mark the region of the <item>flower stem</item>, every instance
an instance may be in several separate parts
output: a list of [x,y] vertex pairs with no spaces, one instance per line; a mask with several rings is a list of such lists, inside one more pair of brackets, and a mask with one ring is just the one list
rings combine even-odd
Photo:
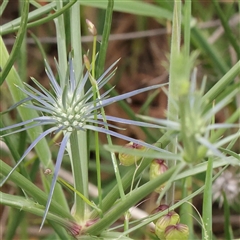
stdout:
[[[101,210],[102,208],[102,195],[101,176],[101,171],[100,154],[99,139],[99,135],[97,131],[94,132],[95,138],[95,151],[96,161],[97,177],[98,195],[99,206]],[[92,76],[95,81],[95,65],[96,47],[97,37],[95,34],[93,37],[93,41],[92,60]],[[94,106],[96,107],[97,89],[97,84],[93,84],[93,96]],[[97,120],[97,109],[94,113],[94,119]],[[101,216],[99,217],[102,217],[102,214],[100,214]],[[96,124],[95,124],[96,126],[98,125]]]
[[[81,156],[87,156],[87,153],[84,152],[87,150],[79,146],[81,146],[81,142],[79,142],[79,140],[78,135],[76,131],[73,131],[70,137],[70,143],[71,155],[70,155],[72,163],[72,169],[74,180],[74,186],[76,190],[82,194],[87,198],[88,198],[88,178],[87,163],[83,157]],[[73,215],[76,219],[81,221],[85,219],[86,211],[86,206],[87,206],[84,200],[79,196],[75,193],[74,196],[75,197],[74,202],[73,211]]]
[[[61,15],[54,19],[56,27],[56,32],[58,41],[57,42],[58,54],[59,68],[61,72],[60,83],[61,88],[63,89],[65,84],[65,75],[67,71],[67,57],[66,52],[67,54],[66,47],[66,39],[65,32],[64,17],[65,16]],[[57,10],[60,10],[63,6],[63,2],[64,1],[60,0],[56,2]]]
[[[177,74],[173,71],[175,71],[175,67],[174,64],[176,63],[176,59],[178,56],[180,52],[181,27],[181,1],[177,0],[175,0],[174,7],[173,21],[172,32],[171,53],[170,58],[170,70],[169,83],[169,87],[168,112],[168,120],[173,120],[173,121],[177,120],[178,116],[178,112],[175,107],[173,103],[174,103],[173,99],[176,94],[177,86],[176,82],[178,81]],[[174,201],[174,195],[175,187],[173,183],[166,195],[166,203],[172,205]],[[176,153],[177,149],[177,137],[175,137],[170,143],[168,146],[168,150],[174,153]],[[175,161],[168,161],[168,165],[169,169],[177,164]]]
[[[88,152],[87,137],[87,133],[83,131],[78,131],[70,138],[72,158],[72,170],[74,174],[74,186],[76,190],[85,196],[85,198],[88,198]],[[81,26],[80,20],[81,18],[80,6],[80,2],[77,0],[73,7],[71,7],[70,20],[71,44],[71,46],[74,52],[73,65],[74,72],[76,81],[81,81],[82,77],[81,74],[82,59],[81,36],[81,30],[79,26]],[[74,204],[75,211],[74,216],[79,219],[83,220],[86,216],[86,210],[87,204],[74,192],[75,197]],[[83,96],[84,92],[79,93]]]
[[[125,196],[122,183],[121,177],[119,172],[118,165],[115,153],[113,152],[111,152],[111,157],[113,165],[116,178],[119,190],[120,196],[122,200],[125,199]],[[104,108],[101,108],[101,113],[103,120],[103,122],[107,123],[106,117],[105,113]],[[113,146],[111,136],[108,134],[106,134],[108,143],[111,147],[112,144]],[[95,84],[96,93],[97,93],[99,100],[101,97],[97,84]],[[108,130],[109,130],[108,126],[106,124],[105,128]],[[92,83],[93,82],[96,80],[92,79]],[[90,77],[91,78],[92,78],[91,74]],[[101,102],[100,103],[101,105]]]

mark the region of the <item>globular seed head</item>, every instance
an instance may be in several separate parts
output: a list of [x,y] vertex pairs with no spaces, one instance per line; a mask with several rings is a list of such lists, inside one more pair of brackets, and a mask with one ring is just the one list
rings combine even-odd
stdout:
[[[143,157],[139,156],[135,156],[130,154],[124,153],[119,153],[118,158],[119,156],[119,160],[121,164],[121,165],[125,166],[129,166],[132,165],[138,161]],[[137,149],[143,151],[147,150],[145,149],[147,148],[141,145],[136,143],[131,142],[127,144],[124,146],[128,148]]]
[[184,224],[178,223],[179,224],[171,225],[167,226],[165,230],[165,239],[168,240],[174,240],[179,239],[184,240],[188,240],[189,234],[189,230],[188,226]]
[[165,229],[170,225],[174,225],[178,223],[179,223],[180,219],[179,215],[175,212],[174,211],[170,211],[169,213],[163,216],[158,219],[155,225],[155,233],[161,240],[165,240]]
[[[150,166],[149,175],[150,180],[152,180],[156,178],[168,170],[168,168],[164,160],[160,159],[155,159],[151,162]],[[158,193],[160,193],[163,188],[164,188],[165,184],[162,184],[162,185],[155,189],[154,191]]]
[[[161,212],[162,212],[169,208],[169,206],[165,204],[162,204],[160,205],[151,212],[151,214],[155,214]],[[158,221],[156,220],[153,222],[155,223]]]

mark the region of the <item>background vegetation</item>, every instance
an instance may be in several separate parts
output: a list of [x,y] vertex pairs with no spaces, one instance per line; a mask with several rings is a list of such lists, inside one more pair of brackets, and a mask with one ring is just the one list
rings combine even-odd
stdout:
[[[123,185],[124,193],[121,197],[121,187],[114,171],[115,167],[110,152],[122,152],[130,154],[123,146],[127,143],[126,139],[112,136],[113,145],[108,142],[104,133],[99,134],[100,143],[95,140],[93,131],[87,131],[80,138],[85,140],[78,147],[81,156],[85,154],[88,176],[84,183],[90,190],[84,195],[101,209],[100,213],[90,207],[91,212],[89,219],[78,219],[79,215],[71,216],[69,208],[76,202],[76,195],[64,181],[72,185],[77,180],[73,176],[68,152],[64,154],[63,160],[58,180],[64,187],[57,183],[53,199],[53,206],[50,210],[45,224],[39,233],[52,177],[44,175],[45,170],[49,168],[54,172],[54,165],[49,164],[49,158],[55,163],[63,135],[59,134],[47,136],[27,156],[18,169],[1,188],[1,219],[2,239],[71,239],[72,235],[80,239],[93,239],[98,237],[104,239],[156,239],[153,222],[168,212],[154,214],[150,213],[160,204],[166,203],[179,214],[181,221],[189,227],[190,239],[232,239],[239,238],[240,181],[239,140],[240,91],[239,82],[240,64],[239,1],[184,1],[136,1],[35,1],[3,1],[0,8],[1,20],[1,57],[0,61],[1,73],[1,103],[0,108],[2,113],[25,97],[23,93],[14,86],[24,83],[37,87],[29,77],[34,77],[43,86],[50,91],[49,79],[45,71],[45,58],[58,80],[59,72],[65,76],[67,69],[68,54],[73,50],[74,56],[73,63],[76,75],[81,73],[83,62],[83,55],[87,54],[95,70],[90,72],[96,79],[120,57],[114,77],[101,90],[101,94],[115,86],[109,93],[113,98],[134,90],[169,82],[168,86],[139,94],[106,106],[105,111],[107,115],[129,119],[150,122],[162,127],[158,129],[139,127],[133,124],[115,123],[119,128],[111,130],[129,137],[140,140],[167,151],[166,155],[155,151],[148,153],[135,152],[145,159],[129,167],[118,165],[120,179]],[[1,115],[1,172],[2,178],[7,175],[29,146],[42,130],[37,128],[6,136],[5,127],[37,116],[35,111],[21,106]],[[165,160],[169,170],[151,184],[149,180],[149,165],[156,156]],[[94,65],[94,38],[87,28],[86,19],[90,20],[96,27],[97,35],[96,53],[99,53]],[[167,181],[168,183],[160,195],[153,190],[158,186]],[[96,161],[97,155],[96,146],[99,146],[101,169]],[[85,92],[93,86],[89,80],[85,87]],[[79,228],[84,226],[84,233],[78,236]],[[60,65],[59,71],[55,65],[54,56]],[[89,221],[97,217],[98,221],[92,225]],[[99,181],[103,192],[98,194]],[[100,170],[100,181],[97,175]]]

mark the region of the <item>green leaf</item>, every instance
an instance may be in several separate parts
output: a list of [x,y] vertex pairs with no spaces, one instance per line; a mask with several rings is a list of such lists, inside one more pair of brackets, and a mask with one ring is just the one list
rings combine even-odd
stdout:
[[5,80],[16,59],[19,54],[20,49],[26,32],[28,16],[29,6],[29,0],[25,0],[23,6],[23,11],[22,9],[23,14],[22,16],[20,25],[18,33],[16,37],[16,40],[13,46],[12,50],[8,59],[4,66],[2,66],[2,72],[0,72],[0,87]]
[[[162,18],[170,20],[172,19],[172,12],[169,11],[156,5],[147,3],[142,1],[132,0],[125,1],[119,0],[115,0],[114,3],[114,11],[118,11],[128,13],[144,16],[158,18]],[[96,1],[82,0],[80,5],[96,7],[104,9],[108,8],[107,7],[108,1],[106,0]]]
[[[29,199],[25,199],[24,197],[17,196],[10,194],[8,194],[1,192],[0,203],[8,206],[34,214],[38,216],[42,216],[44,212],[44,206],[41,205]],[[65,226],[67,223],[68,219],[63,219],[63,218],[51,213],[48,213],[47,218],[51,223],[55,230],[59,235],[61,239],[69,239],[70,237],[64,229],[60,226],[57,224],[62,224],[60,225]]]
[[[48,195],[41,190],[30,181],[24,177],[19,173],[15,171],[12,174],[9,178],[9,180],[13,181],[14,183],[25,191],[31,196],[33,197],[35,201],[42,205],[42,209],[44,210],[44,205],[46,204],[48,197]],[[65,218],[72,220],[74,220],[74,219],[70,213],[64,209],[60,203],[53,200],[51,204],[50,210],[55,213]],[[4,176],[6,176],[11,170],[11,169],[6,163],[1,160],[0,161],[0,166],[1,166],[0,170],[0,174]],[[17,207],[18,203],[16,203]]]

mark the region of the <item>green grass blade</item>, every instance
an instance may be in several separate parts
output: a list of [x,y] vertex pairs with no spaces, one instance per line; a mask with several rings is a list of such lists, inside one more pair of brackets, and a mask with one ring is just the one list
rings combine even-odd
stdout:
[[[28,14],[28,21],[31,21],[38,18],[39,16],[41,19],[42,15],[47,14],[53,10],[56,5],[56,2],[52,2],[38,9],[34,10]],[[21,17],[19,17],[1,26],[0,33],[1,36],[7,34],[14,32],[18,29],[21,21]]]
[[[44,209],[44,205],[45,205],[47,201],[48,195],[41,190],[37,187],[30,181],[24,177],[19,173],[15,171],[12,174],[9,178],[9,180],[13,181],[16,185],[23,189],[27,193],[34,198],[35,201],[42,205],[43,205],[43,211]],[[60,201],[56,202],[56,200],[53,200],[51,204],[50,210],[63,217],[71,220],[75,220],[74,219],[70,213],[64,209]],[[11,168],[5,163],[1,160],[0,161],[0,173],[1,175],[6,176],[11,170]]]
[[[212,0],[213,4],[218,15],[221,21],[222,25],[224,29],[225,34],[229,40],[229,41],[233,47],[237,54],[239,60],[240,58],[240,49],[239,45],[236,40],[237,38],[237,37],[233,35],[233,32],[229,26],[229,25],[226,18],[225,19],[225,15],[221,9],[219,3],[220,2],[216,0]],[[239,35],[238,36],[239,38]]]
[[[4,239],[6,240],[10,240],[14,239],[15,234],[17,229],[24,217],[26,217],[25,212],[16,210],[17,209],[11,208],[10,210],[9,217],[7,225],[7,228],[5,230]],[[1,193],[0,196],[1,198]]]
[[[27,28],[35,27],[41,25],[50,21],[60,16],[61,15],[74,4],[77,0],[73,0],[60,9],[54,13],[40,19],[30,23],[27,23]],[[17,24],[14,28],[12,24],[10,27],[5,30],[4,29],[6,28],[2,28],[0,32],[1,35],[7,34],[18,30],[19,28],[19,26]],[[46,9],[50,11],[49,12],[53,9],[49,7],[49,8]],[[40,13],[41,14],[43,14],[41,10]],[[55,4],[57,3],[59,2],[55,2]],[[39,9],[42,10],[42,8]],[[29,18],[28,21],[30,20]],[[18,21],[16,22],[18,23]]]
[[209,44],[207,41],[206,37],[204,37],[202,33],[198,28],[194,27],[192,29],[191,35],[191,39],[194,45],[199,49],[206,55],[211,59],[212,63],[217,69],[221,74],[226,74],[229,69],[229,67],[223,59],[223,58],[219,53],[214,46]]
[[209,157],[208,161],[206,175],[205,181],[205,185],[203,199],[203,211],[202,215],[204,226],[204,230],[202,233],[203,239],[212,239],[212,183],[213,165],[213,159]]
[[240,75],[240,61],[239,61],[227,72],[226,73],[211,89],[203,96],[203,101],[212,102],[220,93],[224,91],[224,90],[234,79],[239,73]]
[[[0,203],[20,210],[23,211],[29,212],[38,216],[42,216],[44,212],[44,208],[40,205],[38,203],[31,201],[33,200],[23,198],[23,197],[13,195],[4,193],[1,193],[0,198]],[[66,219],[63,219],[57,215],[50,213],[48,213],[47,218],[50,222],[54,229],[57,233],[59,235],[60,239],[69,239],[70,237],[67,233],[65,229],[62,227],[63,226],[66,225]],[[63,225],[61,226],[60,226],[59,224]]]
[[[21,156],[18,151],[16,147],[18,142],[14,141],[14,137],[10,135],[8,136],[3,137],[4,141],[8,147],[10,151],[15,162],[16,164],[17,162],[21,157]],[[30,180],[29,174],[28,173],[25,168],[21,165],[19,167],[21,174],[25,177]],[[0,121],[0,128],[3,128],[4,126],[2,122],[2,118]]]
[[149,182],[135,190],[130,193],[126,198],[115,205],[113,209],[112,210],[105,214],[103,219],[101,219],[93,225],[91,226],[87,229],[87,233],[92,234],[97,234],[101,233],[101,231],[107,227],[108,227],[113,223],[126,211],[132,206],[136,204],[141,199],[153,191],[157,187],[168,180],[174,172],[176,169],[176,167],[173,167],[163,174],[157,178]]
[[[172,12],[158,6],[141,1],[132,0],[128,0],[126,5],[126,2],[121,0],[115,0],[114,3],[114,11],[118,11],[128,13],[144,16],[158,18],[162,18],[170,20],[172,19]],[[106,9],[107,7],[108,0],[96,1],[82,0],[80,5],[96,7]]]
[[108,6],[107,6],[105,18],[104,25],[102,41],[99,53],[98,62],[96,70],[96,79],[100,77],[104,70],[106,55],[108,45],[108,41],[110,33],[112,20],[112,15],[114,3],[114,0],[109,0],[108,2]]
[[4,11],[7,6],[7,4],[10,2],[7,0],[3,0],[3,1],[0,7],[0,15],[1,17]]
[[24,1],[22,13],[22,17],[19,30],[17,36],[16,35],[16,40],[13,46],[10,56],[9,56],[7,61],[4,66],[2,65],[1,64],[2,70],[2,72],[0,72],[0,86],[1,86],[3,82],[4,82],[18,55],[21,50],[21,46],[26,32],[28,16],[29,6],[29,0],[25,0],[27,1]]
[[43,47],[37,36],[30,31],[29,32],[31,36],[35,42],[41,53],[43,59],[47,59],[47,57]]
[[[64,18],[64,14],[60,15],[55,19],[54,20],[56,28],[57,48],[58,55],[59,71],[59,76],[60,86],[63,90],[66,84],[65,78],[67,70],[67,55],[66,36]],[[56,2],[56,4],[57,10],[60,11],[63,9],[63,2],[64,1],[60,0]]]
[[230,208],[228,202],[227,197],[225,193],[226,192],[223,192],[224,202],[224,206],[223,204],[224,210],[224,233],[225,239],[234,239],[233,232],[231,227],[230,216]]

